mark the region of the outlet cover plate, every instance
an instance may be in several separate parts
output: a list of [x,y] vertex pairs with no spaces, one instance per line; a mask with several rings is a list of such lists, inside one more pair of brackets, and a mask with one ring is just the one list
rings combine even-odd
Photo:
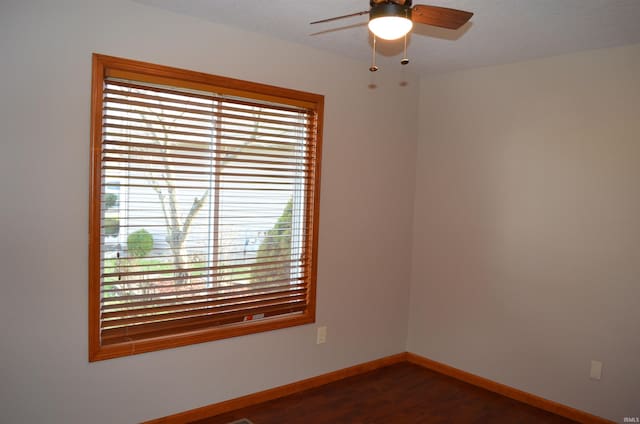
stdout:
[[317,338],[316,343],[318,344],[322,344],[326,342],[327,334],[327,327],[325,326],[321,326],[317,328]]
[[591,360],[590,377],[590,378],[595,380],[599,380],[601,379],[602,371],[602,367],[603,363],[600,361],[595,360]]

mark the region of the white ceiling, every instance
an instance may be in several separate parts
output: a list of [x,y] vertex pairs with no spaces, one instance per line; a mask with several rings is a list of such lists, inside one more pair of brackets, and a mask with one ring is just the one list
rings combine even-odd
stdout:
[[[475,14],[468,23],[456,32],[417,24],[410,37],[408,55],[411,61],[408,66],[418,74],[441,72],[506,63],[591,49],[640,43],[640,0],[414,0],[414,4],[429,4],[471,11]],[[330,51],[365,62],[365,67],[371,56],[370,43],[366,15],[312,26],[308,23],[312,21],[369,9],[369,0],[135,0],[140,3],[197,17],[217,23],[225,24]],[[386,66],[400,67],[399,62],[402,56],[402,41],[379,41],[378,63],[383,71]]]

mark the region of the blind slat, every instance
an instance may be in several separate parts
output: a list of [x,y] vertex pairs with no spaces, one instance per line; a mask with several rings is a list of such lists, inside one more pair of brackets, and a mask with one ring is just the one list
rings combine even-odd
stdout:
[[[202,153],[215,153],[216,151],[210,148],[198,147],[193,147],[171,144],[160,145],[156,143],[151,143],[135,142],[116,140],[105,138],[103,145],[118,146],[130,148],[148,149],[155,150],[188,151]],[[226,152],[231,152],[236,148],[249,148],[253,151],[269,151],[292,152],[294,145],[289,148],[266,146],[261,142],[250,145],[252,146],[223,143],[218,143],[219,151]],[[295,151],[299,155],[303,152],[305,153],[305,157],[312,158],[312,152],[299,148]]]
[[[153,175],[157,173],[167,174],[167,170],[160,169],[113,165],[105,165],[101,168],[105,171],[114,171],[112,174],[104,172],[105,177],[117,178],[122,176],[122,173],[146,173],[146,175]],[[240,169],[245,170],[249,169],[254,170],[271,171],[288,172],[297,173],[308,170],[305,168],[278,168],[256,167],[249,167],[227,166],[228,169]],[[170,175],[210,176],[209,177],[216,174],[204,173],[200,171],[182,170],[171,170]],[[110,187],[116,187],[120,185],[120,183],[111,183]],[[288,166],[294,166],[293,164]]]
[[107,311],[103,310],[102,317],[106,326],[120,326],[116,323],[125,322],[129,324],[133,323],[156,322],[160,318],[202,315],[211,315],[211,313],[222,313],[233,310],[239,310],[252,307],[299,301],[306,299],[306,289],[298,290],[260,293],[249,295],[200,300],[184,299],[184,301],[168,305],[155,304],[150,302],[146,304],[138,304],[130,308]]
[[124,81],[116,79],[109,79],[109,85],[117,86],[143,90],[155,90],[156,92],[203,99],[207,100],[218,101],[233,105],[234,104],[255,107],[267,107],[272,110],[288,111],[294,113],[299,113],[302,109],[279,104],[265,104],[246,99],[242,99],[219,96],[209,93],[198,93],[165,87],[151,86],[131,81]]
[[[202,164],[199,164],[187,162],[164,161],[154,160],[132,159],[106,157],[102,160],[106,162],[117,162],[142,164],[161,165],[168,167],[196,167],[203,168],[203,171],[196,171],[199,173],[206,173],[205,168],[207,167]],[[268,164],[276,165],[297,166],[296,162],[289,162],[267,161],[253,160],[233,158],[224,158],[224,162],[239,162],[247,164],[249,163]],[[177,170],[175,171],[169,168],[164,170],[164,172],[172,173],[177,172],[182,172],[182,170]]]
[[250,311],[244,311],[240,313],[231,313],[221,316],[208,316],[194,317],[142,325],[132,326],[123,328],[107,329],[102,332],[102,339],[105,344],[112,344],[164,336],[168,334],[174,334],[177,332],[192,332],[209,328],[213,326],[235,323],[250,315],[254,315],[262,313],[266,316],[283,315],[302,312],[307,308],[303,303],[294,305],[284,305],[276,307],[257,309]]
[[[288,297],[284,297],[273,299],[260,300],[249,302],[242,302],[235,304],[220,306],[206,306],[202,308],[190,310],[184,310],[177,312],[153,313],[143,316],[122,318],[118,317],[111,319],[103,320],[103,325],[105,329],[126,326],[160,322],[177,319],[203,316],[216,317],[222,317],[231,314],[235,314],[239,316],[251,315],[268,308],[273,307],[277,308],[283,305],[297,304],[301,304],[305,302],[304,298],[300,296],[293,296],[290,301]],[[162,312],[162,308],[157,308],[158,312]]]
[[212,149],[207,151],[208,155],[185,154],[177,153],[168,153],[168,151],[173,150],[170,146],[158,146],[155,148],[164,152],[159,152],[152,149],[145,150],[139,149],[113,149],[107,148],[103,149],[103,154],[110,154],[114,155],[112,160],[123,160],[122,156],[130,156],[132,155],[158,157],[168,157],[194,160],[199,161],[209,162],[215,159],[215,155],[229,155],[233,154],[237,156],[254,156],[274,158],[290,159],[296,162],[306,162],[309,158],[311,154],[300,152],[291,152],[294,154],[286,154],[262,153],[253,149],[254,148],[246,146],[237,150]]
[[[249,110],[236,114],[219,112],[220,107],[215,104],[210,105],[202,104],[197,104],[198,107],[203,108],[211,107],[211,113],[204,109],[184,109],[184,113],[205,114],[209,113],[213,115],[223,124],[232,125],[236,125],[238,121],[247,121],[253,124],[258,123],[275,124],[256,127],[262,129],[274,129],[279,130],[283,128],[294,129],[306,128],[307,124],[303,122],[296,122],[291,120],[292,116],[286,116],[287,120],[262,118],[263,115],[258,111],[256,112]],[[147,120],[139,118],[134,118],[130,116],[124,117],[117,114],[111,114],[107,113],[103,115],[105,119],[117,119],[132,122],[158,124],[169,124],[173,126],[179,126],[183,125],[187,128],[198,128],[210,130],[213,126],[181,124],[175,121],[170,122],[164,122],[160,119],[156,120]],[[190,118],[186,116],[168,115],[158,115],[150,113],[164,119],[169,118],[174,119],[178,117],[187,122]],[[148,103],[146,107],[160,109],[165,108],[163,104]],[[135,110],[131,109],[128,113],[134,113],[140,115],[146,115],[148,111],[142,110]],[[106,97],[104,100],[108,103],[118,103],[118,98]],[[160,101],[169,102],[177,102],[163,97]]]
[[[175,287],[180,287],[185,283],[179,282],[175,282],[191,278],[190,276],[185,274],[184,276],[180,277],[173,276],[167,277],[160,277],[145,279],[134,279],[108,282],[104,282],[101,286],[108,285],[118,285],[119,292],[125,292],[128,290],[139,290],[141,289],[140,285],[145,285],[154,284],[156,289],[165,289]],[[238,278],[226,277],[222,275],[209,274],[201,277],[207,277],[213,280],[211,283],[220,284],[233,284],[246,281],[246,278]],[[298,280],[303,280],[306,276],[304,273],[300,272],[294,277],[290,277],[289,279],[292,283]],[[196,284],[204,285],[208,283],[205,281],[199,280]],[[278,273],[272,273],[268,275],[274,276],[279,275]],[[127,289],[130,285],[135,287]],[[298,268],[303,269],[303,267]]]
[[[171,269],[135,271],[129,272],[106,272],[101,275],[105,278],[114,277],[124,277],[134,275],[148,275],[172,273],[185,270],[183,268],[177,269]],[[224,265],[208,266],[192,267],[188,268],[188,272],[217,271],[232,271],[224,275],[246,272],[243,270],[237,270],[239,264],[234,264],[232,265]],[[252,268],[256,270],[261,269],[268,269],[275,266],[290,265],[294,265],[303,262],[303,261],[296,259],[288,259],[290,260],[267,261],[250,264]],[[180,265],[184,265],[184,263],[179,263]]]
[[[201,122],[211,122],[210,116],[211,110],[186,109],[165,104],[160,108],[154,107],[153,103],[133,100],[130,97],[126,99],[120,98],[109,98],[109,106],[104,108],[105,111],[130,113],[132,111],[140,111],[140,107],[144,107],[144,113],[150,116],[154,116],[166,118],[180,118],[184,116],[182,114],[168,113],[169,111],[174,112],[189,112],[188,119]],[[258,112],[262,116],[284,117],[291,118],[290,114],[281,113],[277,111],[262,109]],[[226,111],[235,111],[243,113],[248,111],[242,108],[225,105]],[[201,115],[205,117],[197,117],[192,115]],[[121,107],[113,106],[118,103]],[[127,106],[135,106],[133,107],[125,107]]]
[[132,305],[137,302],[158,302],[163,303],[177,301],[184,299],[188,300],[199,296],[203,298],[208,297],[212,298],[221,297],[234,294],[248,294],[266,291],[297,290],[307,289],[304,283],[294,284],[288,284],[285,280],[277,284],[271,283],[263,283],[247,287],[232,289],[229,287],[225,288],[213,289],[200,288],[185,290],[183,289],[164,294],[155,294],[151,295],[145,294],[137,294],[112,298],[106,298],[100,310],[115,309],[121,309],[123,301],[128,306]]
[[[274,134],[265,134],[257,136],[251,131],[245,131],[237,129],[220,129],[217,135],[218,141],[231,142],[235,141],[245,143],[251,140],[260,142],[260,144],[268,144],[284,146],[290,146],[293,144],[290,136]],[[105,130],[102,136],[111,138],[114,137],[125,138],[128,140],[148,140],[152,141],[157,140],[156,136],[137,134],[109,131]],[[163,141],[167,143],[175,143],[171,145],[186,146],[184,145],[203,146],[210,146],[210,141],[207,140],[201,141],[184,138],[173,138],[166,135],[163,136]],[[297,139],[312,143],[312,136],[300,137]],[[245,137],[232,136],[228,134],[244,135]]]

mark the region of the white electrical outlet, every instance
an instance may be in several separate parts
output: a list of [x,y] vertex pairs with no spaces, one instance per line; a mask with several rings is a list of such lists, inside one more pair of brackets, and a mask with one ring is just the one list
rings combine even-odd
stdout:
[[599,380],[601,379],[603,363],[601,361],[591,360],[590,377],[590,378],[595,380]]
[[326,326],[322,326],[317,328],[317,344],[322,344],[326,342],[327,334],[327,328]]

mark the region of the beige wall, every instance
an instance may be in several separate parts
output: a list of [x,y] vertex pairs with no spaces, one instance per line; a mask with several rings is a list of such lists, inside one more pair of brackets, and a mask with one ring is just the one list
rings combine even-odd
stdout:
[[[125,1],[14,1],[0,2],[0,281],[0,421],[12,423],[130,423],[162,416],[295,381],[403,351],[406,344],[415,145],[418,79],[389,69],[376,75],[377,90],[367,88],[372,81],[367,65],[315,50]],[[328,326],[328,343],[315,345],[315,326],[310,325],[95,363],[87,363],[87,258],[90,76],[92,51],[325,94],[326,112],[320,222],[317,323]],[[406,87],[398,84],[408,78]]]
[[[414,239],[408,350],[482,376],[590,412],[620,421],[626,416],[640,416],[640,138],[640,44],[451,74],[422,79],[415,204]],[[590,359],[604,361],[602,381],[589,380]]]

